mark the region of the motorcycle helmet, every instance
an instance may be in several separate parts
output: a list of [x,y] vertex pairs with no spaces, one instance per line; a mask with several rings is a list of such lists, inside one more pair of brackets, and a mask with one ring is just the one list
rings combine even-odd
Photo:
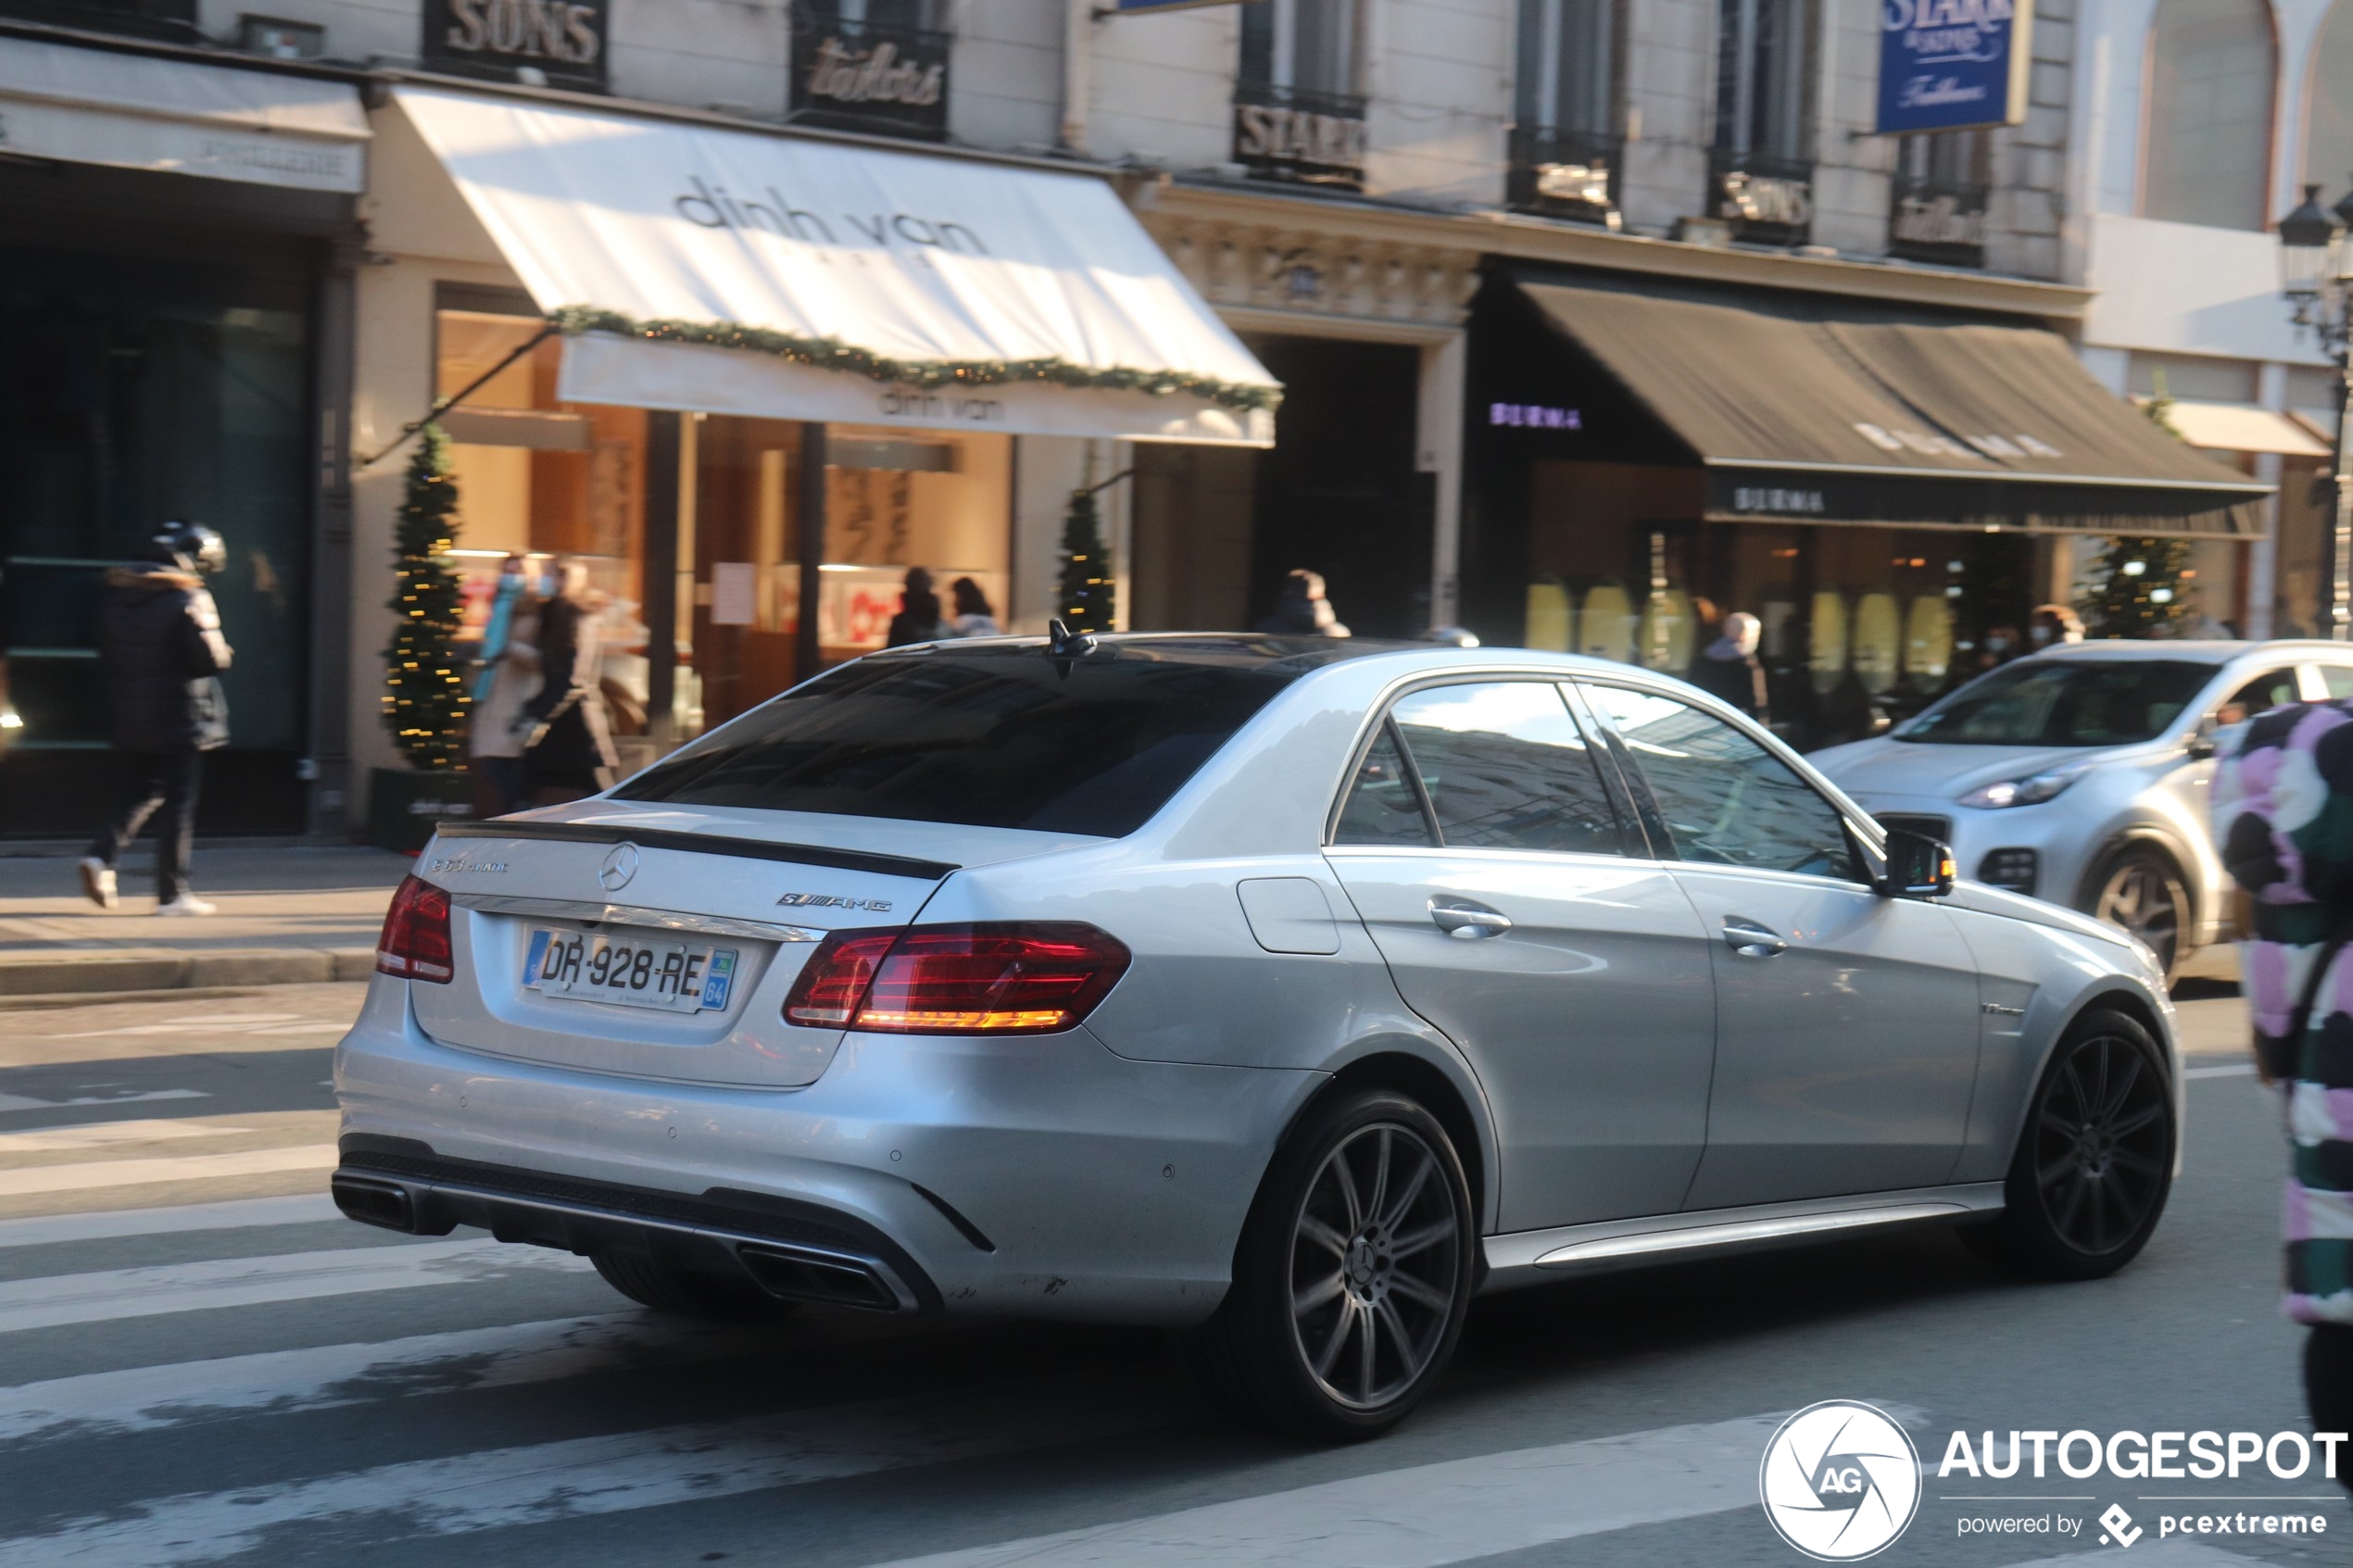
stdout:
[[221,535],[208,527],[181,521],[166,521],[152,538],[161,559],[189,572],[208,576],[219,573],[226,565],[226,546]]

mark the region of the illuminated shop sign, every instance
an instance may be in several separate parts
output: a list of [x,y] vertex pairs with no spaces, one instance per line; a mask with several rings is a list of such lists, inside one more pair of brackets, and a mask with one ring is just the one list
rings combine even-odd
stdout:
[[1492,402],[1489,409],[1489,422],[1491,427],[1515,427],[1562,430],[1581,430],[1581,409],[1554,406],[1502,402]]

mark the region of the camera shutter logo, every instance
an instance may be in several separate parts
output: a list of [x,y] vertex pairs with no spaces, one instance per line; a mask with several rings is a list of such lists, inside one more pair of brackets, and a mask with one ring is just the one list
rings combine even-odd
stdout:
[[617,846],[605,856],[598,879],[600,885],[608,892],[619,891],[629,884],[636,872],[639,861],[639,852],[634,845],[624,843]]
[[1921,1490],[1919,1453],[1900,1424],[1878,1409],[1856,1401],[1831,1400],[1809,1406],[1786,1420],[1768,1442],[1760,1469],[1760,1497],[1768,1518],[1787,1544],[1807,1556],[1824,1562],[1850,1562],[1875,1555],[1901,1537],[1916,1514]]

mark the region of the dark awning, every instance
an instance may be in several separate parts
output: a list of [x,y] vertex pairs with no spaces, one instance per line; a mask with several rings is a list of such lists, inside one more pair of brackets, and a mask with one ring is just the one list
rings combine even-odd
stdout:
[[2131,534],[2253,535],[2262,532],[2258,503],[2272,490],[2173,439],[2095,381],[2056,332],[1978,318],[1944,317],[1839,296],[1707,289],[1649,280],[1584,279],[1575,282],[1516,280],[1548,319],[1692,451],[1706,471],[1706,516],[1718,521],[1802,521]]

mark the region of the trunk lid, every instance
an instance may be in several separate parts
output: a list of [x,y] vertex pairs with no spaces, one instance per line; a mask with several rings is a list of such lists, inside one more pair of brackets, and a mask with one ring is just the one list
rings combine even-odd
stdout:
[[[830,931],[910,924],[942,881],[960,868],[1036,854],[1080,840],[1068,835],[742,809],[643,808],[589,801],[553,811],[444,829],[417,862],[417,875],[451,892],[455,977],[449,984],[409,986],[418,1024],[436,1042],[502,1058],[661,1081],[784,1088],[812,1083],[828,1065],[843,1032],[786,1025],[781,1013],[785,996],[818,942]],[[661,995],[661,960],[681,947],[705,988],[675,1010],[555,994],[525,983],[549,948],[573,940],[592,959],[598,944],[654,954],[652,996]],[[724,1000],[703,977],[724,972]]]

